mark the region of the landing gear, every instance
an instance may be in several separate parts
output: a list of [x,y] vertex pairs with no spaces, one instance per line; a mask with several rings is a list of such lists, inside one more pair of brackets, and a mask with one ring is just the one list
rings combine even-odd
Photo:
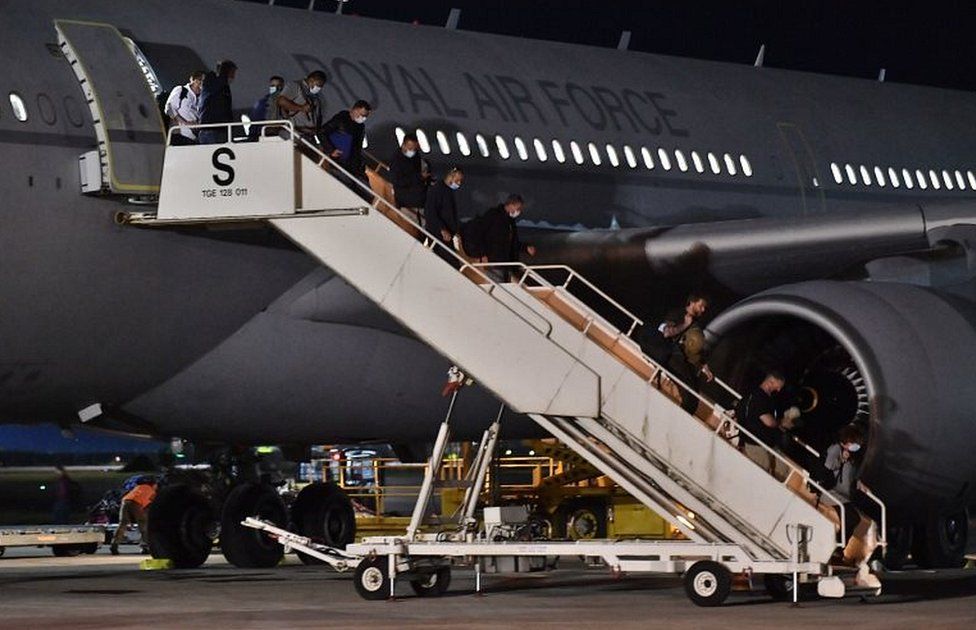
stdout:
[[968,515],[965,508],[954,512],[930,514],[926,519],[916,525],[912,549],[912,555],[919,566],[923,568],[957,568],[963,566],[968,533]]
[[449,566],[438,567],[435,572],[410,580],[411,587],[419,597],[429,597],[442,595],[448,590],[451,579],[451,571]]
[[243,568],[269,568],[278,564],[283,556],[283,547],[262,532],[246,527],[241,524],[246,517],[254,516],[280,526],[287,526],[287,516],[285,507],[278,494],[270,485],[253,482],[245,482],[232,489],[225,500],[222,512],[220,535],[221,548],[225,557],[230,563]]
[[357,593],[366,600],[381,600],[387,598],[390,593],[390,581],[388,569],[388,558],[380,556],[366,558],[357,566],[354,577],[354,583]]
[[[302,489],[291,508],[291,521],[301,534],[330,547],[342,548],[355,540],[356,525],[354,509],[348,497],[334,483],[313,483]],[[298,552],[299,558],[306,564],[323,564],[317,558]]]
[[731,590],[731,575],[728,569],[717,562],[705,560],[697,562],[685,573],[684,580],[685,591],[691,601],[698,606],[707,607],[720,606],[728,596]]
[[152,557],[170,559],[176,568],[195,568],[201,566],[207,559],[213,547],[214,515],[208,500],[189,486],[184,484],[176,484],[161,488],[149,509],[149,522],[148,541]]

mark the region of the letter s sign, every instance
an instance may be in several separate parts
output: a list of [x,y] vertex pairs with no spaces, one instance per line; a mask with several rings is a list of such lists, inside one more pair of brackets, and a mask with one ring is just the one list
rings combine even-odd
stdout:
[[214,174],[212,178],[215,183],[221,186],[229,186],[234,181],[235,175],[235,170],[231,165],[222,162],[221,158],[226,156],[230,160],[237,159],[234,153],[230,148],[222,147],[215,150],[212,156],[212,163],[214,168],[219,172]]

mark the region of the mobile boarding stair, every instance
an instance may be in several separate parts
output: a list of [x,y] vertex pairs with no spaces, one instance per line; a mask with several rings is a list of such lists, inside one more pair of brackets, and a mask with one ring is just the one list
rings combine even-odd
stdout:
[[[471,264],[431,236],[281,122],[253,124],[279,127],[280,134],[249,142],[167,147],[157,214],[126,214],[121,221],[146,226],[266,221],[361,292],[516,411],[529,417],[683,533],[687,541],[513,541],[462,522],[456,530],[424,535],[419,527],[431,483],[427,480],[409,529],[403,536],[368,538],[343,550],[331,550],[262,522],[249,521],[289,546],[319,557],[340,569],[357,567],[357,588],[366,598],[392,595],[396,576],[407,577],[423,595],[441,592],[451,563],[473,562],[479,571],[493,558],[539,558],[549,556],[586,556],[600,559],[614,572],[667,572],[684,574],[687,594],[698,604],[719,604],[729,595],[731,575],[791,576],[790,583],[815,582],[822,596],[843,596],[846,586],[828,563],[836,548],[845,546],[843,517],[832,508],[841,503],[794,463],[770,451],[789,472],[780,480],[749,459],[728,438],[730,430],[749,435],[727,411],[701,398],[697,417],[684,412],[670,391],[681,383],[644,355],[632,337],[642,322],[569,268],[509,265],[511,282],[495,282],[481,265]],[[605,317],[576,297],[573,287],[601,300],[609,311]],[[445,419],[428,472],[435,471],[448,436]],[[508,517],[491,510],[496,527]],[[550,282],[554,273],[563,273],[563,283]],[[471,513],[478,492],[469,491]],[[240,124],[226,126],[231,137]],[[609,320],[626,322],[621,330]]]

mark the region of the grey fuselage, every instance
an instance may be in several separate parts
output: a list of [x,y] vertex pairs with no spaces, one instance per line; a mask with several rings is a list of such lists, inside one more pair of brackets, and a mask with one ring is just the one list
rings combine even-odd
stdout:
[[[468,177],[459,199],[468,217],[518,191],[527,201],[526,219],[558,237],[619,226],[621,231],[759,217],[787,221],[970,200],[976,195],[969,171],[976,168],[976,97],[967,93],[496,36],[233,2],[83,1],[0,2],[0,97],[0,182],[0,420],[76,422],[78,410],[99,402],[119,428],[221,442],[310,442],[345,439],[428,440],[445,404],[437,395],[448,365],[349,286],[270,232],[151,231],[118,226],[112,218],[126,200],[80,194],[77,157],[96,146],[92,121],[76,78],[56,49],[55,18],[112,23],[138,44],[166,88],[222,58],[232,58],[240,68],[233,86],[235,108],[244,114],[265,91],[270,74],[295,79],[320,66],[331,76],[324,93],[328,114],[364,97],[377,107],[368,124],[369,150],[386,159],[396,150],[395,127],[424,130],[433,148],[427,157],[439,173],[451,162],[464,166]],[[462,408],[461,436],[481,431],[493,404],[484,393],[472,393]],[[29,119],[18,122],[9,106],[8,93],[22,97]],[[903,169],[922,172],[927,188],[905,185]],[[507,427],[510,436],[531,431],[528,420]],[[456,133],[464,133],[473,155],[460,154]],[[490,156],[480,156],[475,134],[484,135]],[[451,154],[442,155],[436,132],[445,133]],[[500,158],[495,135],[504,138],[510,157]],[[585,164],[576,164],[570,146],[579,142]],[[515,138],[525,143],[528,159],[520,158]],[[561,146],[567,161],[558,161],[552,141]],[[620,165],[613,167],[606,145],[613,147]],[[830,164],[836,163],[843,177],[836,183]],[[730,175],[724,155],[729,154],[737,173]],[[602,159],[593,164],[590,142]],[[870,250],[870,257],[900,252]],[[713,173],[710,152],[722,171]],[[848,182],[848,163],[858,183]],[[655,168],[646,168],[645,147]],[[626,146],[638,164],[629,166]]]

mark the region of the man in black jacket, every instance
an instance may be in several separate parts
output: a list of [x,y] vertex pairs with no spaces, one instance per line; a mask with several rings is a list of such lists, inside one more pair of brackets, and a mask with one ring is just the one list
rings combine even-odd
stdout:
[[[524,205],[524,199],[519,194],[510,194],[504,203],[488,209],[484,214],[469,221],[462,226],[462,234],[467,254],[489,263],[499,263],[518,262],[521,254],[535,256],[536,250],[534,246],[522,242],[519,236],[517,221],[522,212]],[[504,281],[508,276],[508,270],[501,268],[491,272],[492,277]]]
[[365,173],[365,160],[363,154],[363,147],[366,129],[365,123],[373,108],[369,103],[363,100],[359,100],[351,108],[339,112],[323,125],[322,131],[319,137],[323,147],[324,152],[337,162],[353,176],[368,185],[368,180]]
[[[200,120],[201,124],[228,123],[233,121],[232,96],[230,86],[236,75],[237,66],[233,61],[225,59],[219,62],[216,67],[216,72],[209,72],[205,75],[199,97]],[[209,144],[227,142],[227,128],[201,128],[198,138],[199,144]]]
[[419,144],[416,137],[412,134],[405,134],[400,148],[390,161],[389,180],[392,185],[397,206],[409,215],[411,219],[421,225],[423,220],[423,210],[426,200],[429,175],[424,173],[421,159],[417,152]]
[[[443,243],[448,249],[457,250],[460,243],[458,212],[455,191],[459,189],[464,179],[464,175],[460,168],[454,166],[447,173],[443,179],[428,190],[425,207],[426,229]],[[454,258],[448,255],[443,248],[434,248],[438,255],[452,263],[456,262]]]

